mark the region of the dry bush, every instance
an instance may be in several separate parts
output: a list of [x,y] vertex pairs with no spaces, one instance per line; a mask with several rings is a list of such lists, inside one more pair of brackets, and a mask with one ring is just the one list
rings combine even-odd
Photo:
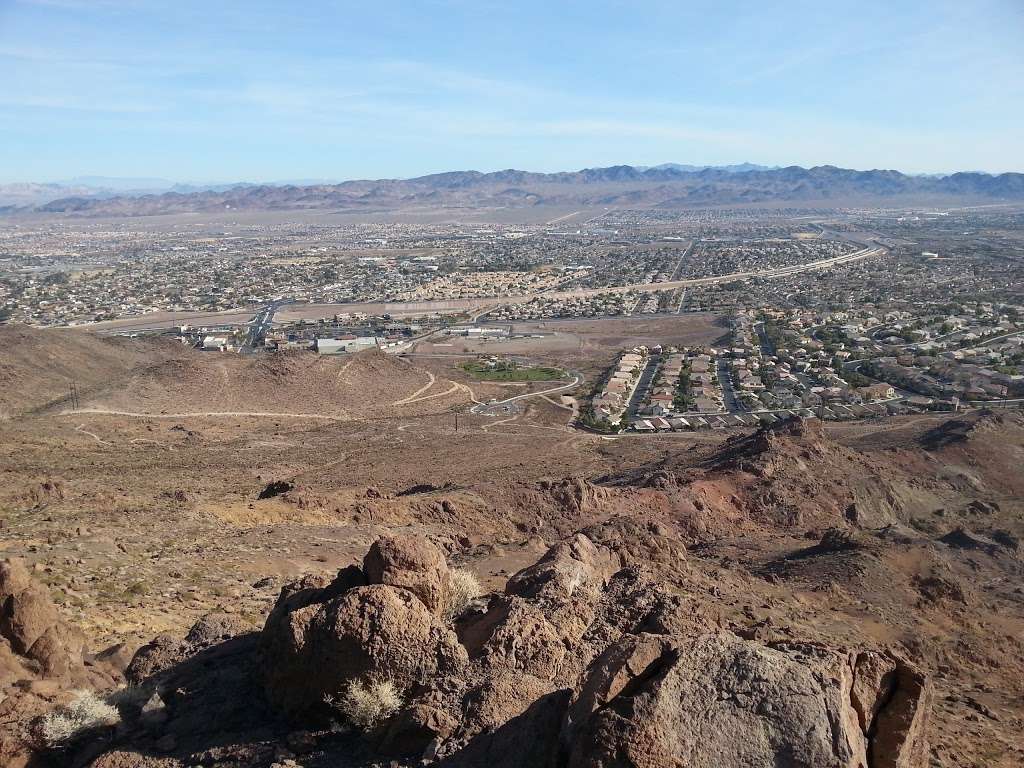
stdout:
[[340,698],[325,696],[325,701],[336,709],[355,725],[364,730],[371,728],[389,717],[402,707],[403,701],[393,683],[389,681],[371,681],[365,684],[359,681],[353,681]]
[[467,570],[457,569],[452,569],[449,574],[443,609],[443,616],[448,622],[453,621],[463,613],[472,600],[481,595],[483,591],[479,582],[475,576]]
[[47,746],[52,747],[60,746],[99,728],[117,725],[121,719],[118,710],[89,690],[80,690],[75,692],[75,697],[68,705],[60,707],[42,717],[38,727],[40,736]]

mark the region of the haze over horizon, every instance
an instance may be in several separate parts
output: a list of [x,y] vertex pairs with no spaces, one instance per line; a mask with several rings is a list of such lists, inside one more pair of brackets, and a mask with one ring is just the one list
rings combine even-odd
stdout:
[[303,179],[405,178],[455,169],[557,171],[624,164],[655,165],[669,161],[692,164],[832,165],[860,169],[889,168],[911,173],[1024,171],[1020,126],[1024,124],[1024,7],[1010,0],[987,0],[968,8],[953,2],[866,3],[842,12],[801,1],[767,9],[746,3],[645,3],[640,7],[608,1],[550,8],[532,1],[509,7],[453,0],[419,3],[308,3],[299,13],[268,2],[204,4],[156,0],[6,0],[0,3],[0,67],[6,85],[0,96],[0,182],[54,181],[86,176],[162,178],[193,183]]

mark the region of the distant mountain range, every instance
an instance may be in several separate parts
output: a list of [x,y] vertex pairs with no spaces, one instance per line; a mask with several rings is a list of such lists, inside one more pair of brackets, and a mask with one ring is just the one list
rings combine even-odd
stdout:
[[358,180],[334,184],[233,184],[194,188],[186,187],[153,193],[76,193],[56,197],[44,202],[8,204],[7,213],[30,212],[80,216],[132,216],[234,210],[300,210],[304,209],[385,210],[413,206],[459,207],[600,206],[679,208],[731,205],[789,203],[807,205],[1024,201],[1024,174],[955,173],[944,176],[914,176],[891,170],[858,171],[831,166],[770,168],[748,164],[719,167],[701,167],[667,164],[653,167],[615,166],[554,173],[536,173],[511,169],[494,172],[454,171],[407,179]]

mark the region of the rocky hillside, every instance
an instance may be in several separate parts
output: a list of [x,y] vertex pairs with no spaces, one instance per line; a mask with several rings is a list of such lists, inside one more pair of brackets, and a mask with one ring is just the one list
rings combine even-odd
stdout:
[[924,200],[1024,200],[1024,174],[957,173],[942,177],[909,176],[893,170],[859,171],[828,166],[741,170],[708,168],[691,170],[670,166],[642,169],[627,165],[548,174],[511,170],[494,172],[456,171],[403,180],[392,179],[351,181],[335,185],[295,186],[256,185],[187,193],[171,192],[157,195],[121,196],[102,199],[91,197],[66,197],[36,207],[37,212],[80,216],[141,215],[232,210],[358,209],[377,210],[413,205],[456,206],[533,206],[538,205],[680,207],[786,202],[813,204]]
[[[425,437],[432,461],[417,466],[393,449],[394,468],[380,488],[366,488],[357,464],[282,483],[242,477],[253,516],[265,505],[317,512],[310,526],[235,528],[221,517],[211,540],[201,539],[203,466],[192,485],[157,508],[134,495],[119,503],[118,534],[101,518],[37,528],[25,546],[31,569],[14,561],[0,568],[0,764],[107,768],[459,766],[794,766],[1017,767],[1024,758],[1024,596],[1022,479],[1024,420],[1019,414],[980,412],[877,435],[885,450],[860,451],[824,432],[817,420],[787,422],[699,450],[601,441],[588,473],[541,478],[527,462],[506,471],[482,457],[493,435],[446,455],[444,441]],[[112,604],[120,614],[154,612],[173,630],[92,653],[66,619],[96,578],[109,585],[124,570],[128,588]],[[34,509],[53,522],[91,504],[75,481],[20,501],[12,537]],[[205,602],[191,575],[208,550],[243,575],[218,603]],[[303,454],[339,437],[326,426],[303,434]],[[117,476],[116,446],[83,444]],[[461,462],[451,484],[429,485],[438,465]],[[91,535],[110,534],[102,559],[88,551]],[[349,554],[319,569],[335,541]],[[502,442],[493,458],[507,466],[510,443]],[[278,580],[281,561],[304,566]],[[75,573],[71,581],[54,581],[55,570]]]
[[[932,691],[927,675],[904,659],[883,649],[834,647],[812,642],[767,642],[745,638],[723,628],[690,597],[671,593],[651,579],[639,563],[581,533],[549,550],[540,561],[513,576],[502,593],[470,600],[438,549],[425,541],[389,536],[373,544],[361,567],[346,568],[332,580],[307,579],[284,588],[261,633],[247,633],[227,616],[206,616],[181,640],[160,636],[135,654],[125,673],[135,692],[119,706],[120,727],[96,722],[59,749],[42,753],[54,759],[95,766],[260,765],[302,757],[304,765],[370,765],[393,759],[450,766],[729,766],[777,764],[819,766],[926,766]],[[46,718],[27,724],[26,744],[46,737]],[[22,600],[7,610],[12,624],[22,618]],[[26,578],[18,564],[7,564],[4,573]]]
[[168,358],[177,359],[186,351],[178,344],[141,342],[125,339],[107,339],[85,331],[48,329],[42,330],[20,325],[0,325],[0,347],[3,351],[0,367],[0,421],[50,406],[66,404],[71,385],[76,385],[83,399],[90,393],[116,384],[133,370]]

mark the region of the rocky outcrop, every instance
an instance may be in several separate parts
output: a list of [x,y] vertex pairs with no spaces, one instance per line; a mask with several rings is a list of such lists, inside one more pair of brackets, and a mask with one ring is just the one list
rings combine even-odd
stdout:
[[182,640],[170,633],[162,633],[136,651],[125,671],[126,680],[135,685],[139,685],[170,669],[202,651],[235,637],[252,631],[252,627],[238,616],[221,612],[215,612],[201,617]]
[[562,480],[558,482],[542,481],[540,485],[541,490],[547,492],[560,507],[573,515],[578,516],[593,509],[606,495],[606,490],[589,482],[585,478],[574,476]]
[[608,648],[592,668],[568,710],[562,741],[570,766],[656,766],[673,765],[701,767],[780,765],[814,768],[854,768],[871,765],[920,766],[927,764],[923,741],[929,697],[924,679],[907,665],[876,656],[853,659],[846,653],[816,645],[794,643],[766,645],[719,632],[691,638],[645,634],[626,638]]
[[268,697],[279,709],[290,716],[327,711],[325,698],[342,694],[353,681],[391,681],[404,696],[437,675],[455,674],[468,662],[467,651],[431,609],[440,610],[447,565],[437,548],[424,542],[388,538],[375,543],[366,557],[366,578],[355,568],[346,569],[333,582],[292,585],[283,591],[262,632],[265,667],[264,676]]
[[62,619],[46,588],[34,579],[23,561],[18,558],[0,561],[0,720],[4,724],[0,731],[0,765],[18,767],[30,765],[38,757],[39,737],[39,717],[73,698],[73,690],[108,690],[121,681],[121,675],[115,665],[100,657],[93,657],[85,651],[83,634]]
[[56,678],[82,672],[84,638],[80,632],[62,621],[46,589],[32,578],[21,560],[13,559],[0,562],[0,658],[0,679],[14,680],[25,670],[18,671],[18,665],[27,664],[31,672],[47,678]]
[[[606,766],[740,768],[769,765],[815,768],[923,768],[927,757],[927,732],[931,693],[926,677],[912,665],[883,651],[848,651],[819,644],[749,640],[723,630],[690,599],[682,582],[671,592],[642,565],[647,550],[673,564],[686,558],[661,530],[606,522],[555,545],[537,562],[509,578],[504,593],[489,595],[449,626],[434,611],[448,568],[436,547],[410,539],[381,539],[366,556],[364,568],[345,568],[334,578],[309,577],[284,588],[261,633],[239,635],[237,622],[224,614],[207,616],[181,641],[159,638],[135,655],[128,674],[148,696],[132,722],[150,736],[147,749],[191,749],[215,721],[220,732],[263,724],[258,749],[317,750],[315,760],[326,763],[341,756],[362,766],[397,757],[446,766],[573,768]],[[327,697],[343,697],[352,684],[392,683],[400,700],[375,720],[364,720],[324,703]],[[188,763],[217,758],[210,749],[188,752]],[[348,720],[349,736],[340,741],[331,721]],[[273,724],[316,730],[271,735]]]
[[371,547],[364,559],[363,569],[369,584],[384,584],[410,591],[435,615],[440,615],[443,608],[448,579],[448,565],[441,551],[427,540],[405,536],[388,536],[377,540]]
[[857,712],[861,728],[869,736],[869,765],[873,768],[908,768],[926,765],[928,757],[927,735],[933,696],[931,684],[921,670],[896,657],[869,651],[858,654],[854,666],[855,677],[852,693],[852,701]]

